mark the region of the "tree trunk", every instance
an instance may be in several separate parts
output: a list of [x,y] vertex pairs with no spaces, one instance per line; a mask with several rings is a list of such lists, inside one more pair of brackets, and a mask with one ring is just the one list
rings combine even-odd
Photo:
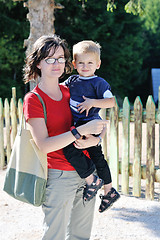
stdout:
[[55,6],[54,4],[54,0],[27,0],[29,1],[23,4],[25,5],[23,6],[28,7],[29,12],[27,15],[27,17],[30,23],[30,34],[27,40],[24,40],[24,47],[27,47],[26,54],[30,53],[33,43],[41,36],[47,34],[52,34],[55,32],[54,25],[54,19],[55,21],[54,14],[54,10]]
[[[54,19],[55,21],[54,14],[54,10],[55,6],[54,4],[54,0],[28,0],[28,2],[25,2],[23,6],[28,7],[29,12],[27,15],[27,19],[29,20],[30,24],[30,34],[28,38],[29,39],[24,40],[24,47],[26,47],[26,54],[28,55],[31,51],[33,45],[36,40],[41,36],[47,34],[52,34],[55,32],[54,25]],[[30,84],[30,90],[31,90],[35,87],[36,83],[33,81],[31,81]]]
[[[54,9],[57,8],[59,8],[60,9],[64,7],[60,4],[55,4],[54,0],[28,0],[28,1],[24,3],[24,7],[27,7],[29,11],[29,13],[27,15],[27,19],[29,20],[30,24],[30,34],[28,38],[29,39],[24,40],[24,47],[26,47],[26,55],[28,55],[31,51],[32,47],[34,43],[40,36],[44,35],[53,34],[55,33],[54,24],[54,19],[55,21],[54,14]],[[32,90],[35,86],[35,82],[31,80],[30,85],[30,90]],[[23,0],[12,0],[15,1],[25,1]]]

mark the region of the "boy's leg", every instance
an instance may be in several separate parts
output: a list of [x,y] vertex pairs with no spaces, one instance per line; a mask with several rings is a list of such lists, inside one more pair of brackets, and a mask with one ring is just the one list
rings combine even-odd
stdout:
[[83,198],[88,201],[94,197],[103,184],[103,181],[100,179],[94,176],[93,173],[95,169],[95,165],[94,165],[92,160],[85,155],[82,150],[78,149],[75,148],[73,144],[70,144],[70,145],[66,147],[63,149],[64,153],[64,154],[68,160],[75,169],[81,178],[85,178],[86,182],[86,187],[84,191],[84,195]]
[[[102,148],[101,145],[99,146],[95,146],[88,148],[87,149],[88,152],[92,161],[90,161],[95,163],[93,164],[95,164],[98,176],[104,181],[104,184],[108,184],[112,182],[110,169],[109,168],[107,161],[106,161],[102,152]],[[66,157],[68,161],[72,164],[73,163],[74,165],[73,161],[69,155],[69,151],[70,150],[66,150],[67,157]],[[80,126],[88,122],[89,121],[79,121],[76,123],[76,127]],[[74,148],[74,145],[72,144],[71,143],[68,147],[67,145],[68,149],[69,149],[71,144]],[[77,170],[75,166],[75,168],[76,170],[80,176],[81,176]],[[85,175],[85,179],[88,176],[90,175]],[[76,152],[72,154],[76,156]],[[84,162],[83,160],[83,164],[85,164]],[[68,158],[69,158],[71,159],[68,160]],[[80,160],[79,162],[81,163]],[[97,136],[96,134],[95,136]],[[77,148],[76,150],[78,150]],[[72,166],[74,166],[73,164]],[[72,163],[71,162],[72,160]]]
[[99,209],[99,212],[103,212],[109,208],[115,201],[120,198],[120,196],[118,192],[112,187],[112,182],[110,170],[108,164],[103,155],[101,146],[96,146],[98,147],[92,147],[88,149],[88,151],[94,163],[95,163],[98,176],[104,180],[104,196],[100,194],[101,202]]
[[94,213],[95,202],[95,198],[88,202],[83,203],[83,187],[82,180],[78,190],[77,191],[73,204],[70,220],[67,231],[67,235],[65,240],[89,240],[90,238],[93,221]]
[[102,147],[100,146],[92,146],[94,147],[87,148],[87,152],[88,151],[90,156],[96,167],[97,173],[100,178],[103,179],[104,183],[104,184],[108,184],[112,182],[110,169],[109,168],[107,161],[106,161],[102,152]]
[[73,144],[71,144],[69,145],[63,149],[64,154],[66,158],[71,164],[75,169],[81,178],[85,178],[92,174],[94,172],[95,168],[94,164],[93,163],[90,158],[89,158],[85,155],[81,149],[79,149],[75,148]]

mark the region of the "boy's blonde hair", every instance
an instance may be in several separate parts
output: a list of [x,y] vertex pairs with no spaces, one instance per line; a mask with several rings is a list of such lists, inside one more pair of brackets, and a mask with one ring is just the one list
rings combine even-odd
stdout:
[[73,60],[76,60],[76,56],[79,54],[86,53],[92,53],[96,54],[99,58],[100,60],[100,53],[101,53],[100,51],[101,47],[99,43],[95,42],[94,42],[91,40],[84,40],[80,42],[79,42],[73,46]]

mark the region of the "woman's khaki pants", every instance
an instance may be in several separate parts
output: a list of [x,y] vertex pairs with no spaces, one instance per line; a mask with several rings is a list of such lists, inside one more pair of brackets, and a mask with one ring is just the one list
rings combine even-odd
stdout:
[[45,215],[44,222],[44,233],[43,240],[89,240],[90,237],[93,220],[95,202],[95,198],[88,202],[83,202],[83,189],[85,184],[84,180],[80,178],[76,171],[64,171],[52,169],[49,169],[47,185],[46,194],[46,200],[42,208]]

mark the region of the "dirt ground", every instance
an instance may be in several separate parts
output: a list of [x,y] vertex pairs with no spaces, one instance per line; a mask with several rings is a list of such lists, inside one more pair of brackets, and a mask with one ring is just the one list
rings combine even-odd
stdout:
[[[99,191],[97,195],[94,221],[90,240],[160,240],[160,183],[155,183],[155,200],[153,201],[145,200],[145,180],[141,180],[142,190],[141,198],[137,198],[130,195],[126,196],[121,194],[121,198],[107,211],[103,213],[99,213],[98,210],[100,200],[98,196],[102,190]],[[40,240],[42,236],[43,213],[42,212],[41,207],[34,207],[25,203],[19,202],[8,195],[2,190],[4,181],[5,171],[0,170],[0,240]],[[142,144],[143,148],[142,153],[142,163],[145,164],[146,154],[146,124],[143,124],[143,128]],[[158,125],[156,126],[155,161],[156,165],[159,165],[159,130]],[[134,125],[131,123],[131,139],[130,158],[132,162],[134,152]],[[119,139],[120,149],[119,155],[121,159],[122,141],[121,143],[122,135],[122,127],[120,123],[120,132]],[[130,194],[132,191],[132,179],[130,176]],[[109,144],[108,146],[108,155],[109,153]]]
[[[145,200],[142,193],[142,198],[136,198],[131,196],[127,196],[121,195],[121,198],[107,211],[103,213],[98,213],[98,208],[100,201],[97,195],[94,222],[93,226],[92,233],[90,240],[156,240],[160,239],[160,207],[159,196],[160,188],[159,184],[156,184],[155,192],[155,200],[153,201]],[[14,199],[2,191],[3,187],[5,172],[0,170],[0,240],[41,240],[42,234],[43,214],[40,207],[34,207],[30,205],[20,202]],[[101,191],[100,189],[98,196]]]

